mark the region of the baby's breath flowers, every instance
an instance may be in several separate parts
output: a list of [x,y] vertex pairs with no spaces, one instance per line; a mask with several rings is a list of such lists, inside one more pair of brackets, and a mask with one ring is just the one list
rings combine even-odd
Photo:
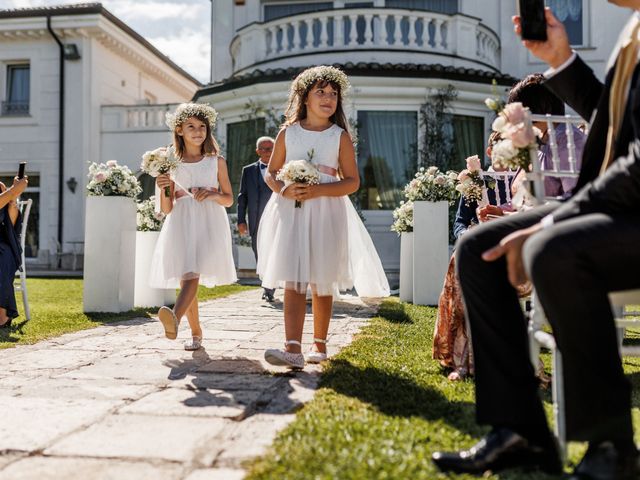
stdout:
[[306,91],[318,81],[324,81],[333,83],[339,86],[340,92],[343,97],[351,85],[350,84],[346,74],[339,69],[332,66],[322,65],[306,69],[296,77],[292,83],[291,89],[291,93],[302,93]]
[[207,121],[211,130],[214,128],[218,114],[214,108],[206,104],[192,103],[182,103],[177,107],[175,113],[166,113],[166,125],[173,131],[191,117],[196,117],[205,118]]

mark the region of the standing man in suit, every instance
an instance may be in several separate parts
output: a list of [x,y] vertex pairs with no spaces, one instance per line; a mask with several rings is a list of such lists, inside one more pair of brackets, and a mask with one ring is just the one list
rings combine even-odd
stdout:
[[[237,208],[238,230],[241,235],[246,235],[248,230],[251,237],[252,247],[257,262],[257,235],[259,223],[264,209],[272,193],[264,178],[274,145],[274,139],[264,135],[256,140],[256,152],[259,158],[257,161],[244,167],[242,171]],[[264,288],[262,299],[268,302],[273,302],[274,289]],[[248,229],[247,226],[247,214],[248,216]]]
[[[526,326],[514,287],[530,278],[554,331],[555,340],[562,355],[565,383],[567,439],[589,442],[589,448],[571,478],[578,480],[628,480],[640,478],[639,454],[633,439],[630,384],[623,374],[613,316],[607,295],[609,291],[640,288],[640,97],[638,58],[640,53],[640,14],[635,11],[620,39],[620,49],[613,53],[614,67],[608,72],[604,86],[588,66],[572,51],[564,27],[547,8],[547,42],[524,41],[524,46],[551,66],[546,85],[585,119],[593,119],[586,145],[576,194],[566,202],[548,205],[478,226],[463,236],[457,248],[458,271],[470,327],[476,366],[476,414],[478,423],[491,425],[492,431],[479,443],[466,452],[433,453],[433,461],[442,470],[479,474],[514,467],[538,468],[553,474],[562,471],[557,451],[548,427],[528,353]],[[640,10],[640,0],[610,0],[620,6]],[[520,18],[514,17],[516,33],[520,33]]]

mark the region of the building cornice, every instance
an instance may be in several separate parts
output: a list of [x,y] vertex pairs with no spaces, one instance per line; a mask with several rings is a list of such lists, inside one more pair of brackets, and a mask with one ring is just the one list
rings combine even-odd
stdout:
[[[187,97],[194,88],[201,86],[200,82],[176,64],[130,27],[112,14],[99,3],[68,5],[53,7],[41,7],[0,11],[0,40],[11,40],[41,39],[49,36],[46,27],[46,17],[52,17],[52,27],[57,34],[64,38],[95,38],[103,45],[122,56],[139,64],[145,72],[159,79],[172,88],[176,88]],[[170,67],[172,73],[167,72],[166,66]]]
[[[488,84],[495,82],[499,85],[510,87],[519,80],[509,75],[497,72],[470,68],[447,66],[439,64],[387,64],[361,62],[357,63],[347,62],[343,64],[333,64],[343,70],[347,75],[356,77],[361,76],[377,76],[411,78],[436,78]],[[255,70],[247,74],[226,79],[216,84],[206,86],[198,90],[194,96],[194,101],[202,97],[256,84],[286,81],[290,81],[299,73],[309,67],[291,67],[260,70]]]

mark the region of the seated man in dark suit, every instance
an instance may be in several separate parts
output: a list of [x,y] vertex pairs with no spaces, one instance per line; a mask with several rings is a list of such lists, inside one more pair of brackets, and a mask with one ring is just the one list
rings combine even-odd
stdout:
[[[238,231],[242,235],[250,234],[253,252],[257,262],[257,235],[259,224],[263,211],[273,192],[265,182],[264,178],[274,145],[274,139],[267,136],[258,138],[256,145],[256,152],[259,158],[257,161],[244,167],[242,171],[237,207]],[[273,302],[274,289],[264,288],[262,299],[268,302]],[[247,226],[247,215],[248,217],[248,229]]]
[[[608,297],[610,291],[640,288],[640,131],[640,85],[637,66],[640,41],[640,17],[636,11],[621,35],[620,50],[614,55],[615,65],[608,73],[604,86],[588,67],[571,49],[564,27],[547,8],[547,42],[524,41],[526,48],[552,67],[545,85],[592,124],[584,149],[581,172],[573,196],[565,202],[547,205],[478,226],[463,236],[457,248],[458,271],[473,343],[476,381],[476,414],[478,423],[491,425],[492,431],[469,451],[433,454],[433,460],[441,470],[478,474],[514,467],[538,468],[558,475],[562,469],[554,442],[549,430],[529,356],[526,327],[515,288],[530,277],[536,289],[537,296],[551,324],[562,357],[565,386],[567,439],[589,442],[589,448],[571,478],[583,480],[628,480],[640,478],[640,457],[633,439],[630,386],[623,373],[614,321]],[[640,0],[615,0],[617,4],[640,10]],[[520,32],[519,18],[515,16],[516,32]]]

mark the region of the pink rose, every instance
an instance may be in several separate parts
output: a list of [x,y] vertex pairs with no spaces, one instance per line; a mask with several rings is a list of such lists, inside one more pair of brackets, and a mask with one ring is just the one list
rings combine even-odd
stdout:
[[481,170],[481,163],[479,157],[476,155],[469,157],[466,160],[466,164],[467,168],[470,172],[479,171]]
[[458,174],[457,179],[460,182],[462,182],[469,177],[469,170],[465,169]]
[[97,172],[94,177],[94,180],[97,182],[101,183],[107,180],[107,175],[103,172]]
[[112,168],[116,167],[117,165],[117,160],[108,160],[106,163],[107,167]]
[[520,124],[510,126],[505,133],[505,136],[511,140],[515,148],[524,148],[530,145],[535,142],[535,134],[531,126],[524,123],[520,123]]
[[518,124],[524,122],[526,118],[527,114],[527,109],[519,102],[515,102],[506,105],[502,113],[506,116],[509,123],[514,124]]

